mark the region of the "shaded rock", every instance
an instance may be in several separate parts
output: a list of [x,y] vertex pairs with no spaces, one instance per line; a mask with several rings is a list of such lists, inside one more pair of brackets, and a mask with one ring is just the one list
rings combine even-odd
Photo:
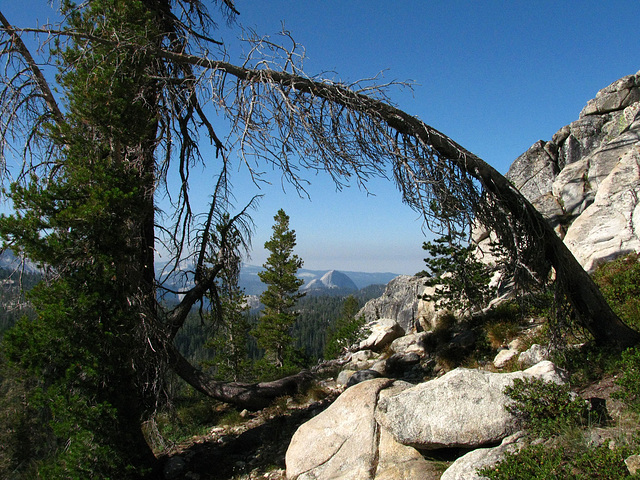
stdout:
[[551,152],[545,147],[547,143],[543,141],[538,141],[523,154],[515,160],[508,170],[507,177],[520,191],[524,195],[531,201],[535,203],[538,198],[543,196],[552,189],[551,187],[559,171],[557,163],[557,152],[555,148]]
[[362,382],[373,379],[380,378],[382,373],[374,370],[368,369],[364,370],[358,371],[352,374],[349,378],[346,384],[347,388],[351,387]]
[[550,351],[548,347],[545,347],[538,344],[533,344],[530,348],[523,352],[518,356],[518,361],[524,366],[531,366],[541,362],[548,359]]
[[182,457],[178,456],[173,456],[167,460],[163,468],[163,475],[166,480],[174,480],[182,477],[185,471],[187,466],[185,461]]
[[380,390],[390,385],[393,381],[386,379],[376,379],[353,386],[348,389],[327,409],[298,428],[292,438],[285,457],[287,478],[292,480],[341,478],[342,479],[364,480],[373,478],[372,466],[377,459],[378,427],[373,415]]
[[375,480],[425,479],[432,478],[437,478],[437,471],[433,464],[427,462],[421,454],[414,448],[400,444],[385,429],[380,430],[379,457],[375,475]]
[[408,368],[420,363],[421,357],[416,353],[396,353],[387,359],[385,369],[388,374],[393,375],[397,375],[402,373]]
[[367,339],[360,342],[359,347],[360,350],[380,350],[390,344],[394,340],[404,335],[404,332],[402,328],[395,319],[388,318],[382,318],[367,325],[371,332]]
[[364,315],[367,322],[371,322],[383,318],[389,318],[395,320],[404,332],[402,333],[408,333],[419,329],[420,321],[421,316],[426,303],[418,298],[425,291],[424,279],[413,276],[402,275],[395,278],[388,284],[383,295],[376,299],[369,300],[359,312],[357,316]]
[[559,383],[563,381],[552,362],[543,362],[525,371],[506,373],[498,373],[462,368],[458,368],[437,379],[410,388],[392,397],[381,398],[376,411],[376,418],[381,425],[392,433],[400,443],[422,449],[434,449],[448,447],[476,447],[498,442],[516,430],[516,419],[503,408],[509,400],[503,393],[504,388],[512,383],[515,378],[536,377]]
[[474,450],[457,459],[442,475],[440,480],[480,480],[486,478],[481,476],[477,473],[477,469],[479,469],[492,466],[501,461],[505,453],[509,452],[513,453],[519,450],[523,444],[521,441],[524,435],[521,431],[505,438],[499,446],[491,448],[482,448]]
[[349,379],[355,372],[354,370],[345,369],[340,372],[339,373],[336,379],[336,383],[339,385],[346,385]]
[[477,333],[471,330],[466,330],[455,335],[451,340],[451,346],[457,348],[465,349],[473,346],[477,340]]

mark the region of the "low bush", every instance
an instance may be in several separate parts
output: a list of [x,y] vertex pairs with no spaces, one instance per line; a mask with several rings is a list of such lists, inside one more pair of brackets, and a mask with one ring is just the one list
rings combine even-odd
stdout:
[[581,480],[585,479],[618,480],[630,479],[639,477],[630,475],[623,460],[633,452],[628,446],[611,448],[607,444],[589,449],[584,443],[581,449],[569,448],[549,448],[541,444],[526,447],[516,453],[507,453],[501,462],[491,467],[480,469],[477,473],[491,480],[541,480]]
[[569,383],[577,388],[587,385],[602,378],[605,374],[610,374],[617,371],[619,367],[620,356],[619,352],[601,347],[592,343],[588,343],[580,347],[567,347],[554,350],[551,359],[556,365],[569,373]]
[[633,328],[640,330],[640,254],[634,253],[599,266],[594,273],[593,277],[607,301],[617,315],[626,323]]
[[505,387],[505,394],[514,401],[505,408],[523,423],[524,428],[537,435],[553,435],[564,429],[579,426],[583,426],[589,422],[589,410],[587,402],[574,396],[567,385],[560,385],[550,382],[546,382],[540,379],[534,378],[530,379],[516,379],[511,386]]
[[622,387],[620,391],[614,392],[613,396],[623,400],[631,410],[640,413],[640,349],[634,348],[623,352],[621,363],[621,372],[615,383]]

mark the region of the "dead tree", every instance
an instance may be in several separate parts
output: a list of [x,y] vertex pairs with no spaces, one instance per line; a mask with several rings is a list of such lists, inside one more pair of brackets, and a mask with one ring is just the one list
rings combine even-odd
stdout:
[[[555,269],[559,285],[577,311],[581,322],[600,344],[622,348],[639,343],[640,335],[622,323],[609,307],[594,283],[537,210],[494,168],[424,122],[394,106],[387,95],[392,84],[379,84],[376,79],[348,84],[325,78],[306,76],[301,66],[304,56],[288,33],[282,32],[287,48],[266,38],[246,38],[251,49],[243,65],[230,64],[220,42],[211,38],[208,29],[213,22],[203,3],[197,0],[178,0],[173,7],[167,0],[148,1],[163,34],[143,42],[139,38],[58,28],[16,29],[0,14],[2,32],[0,54],[6,59],[0,94],[0,143],[2,158],[19,137],[25,147],[21,153],[24,162],[17,177],[18,181],[36,172],[44,179],[58,168],[44,125],[48,122],[63,126],[66,114],[58,106],[51,86],[19,35],[32,31],[46,36],[42,46],[52,39],[80,43],[88,55],[97,45],[110,48],[116,58],[119,51],[134,51],[154,60],[145,67],[145,84],[140,86],[140,100],[156,110],[157,120],[153,134],[139,142],[140,169],[150,181],[148,215],[143,221],[144,258],[139,259],[145,302],[140,320],[154,361],[164,362],[198,390],[221,400],[257,407],[305,382],[305,374],[273,383],[250,385],[216,383],[187,362],[173,347],[172,340],[183,325],[188,313],[209,291],[215,297],[215,278],[229,259],[250,245],[251,222],[246,207],[224,227],[237,230],[244,240],[239,247],[227,244],[225,234],[214,231],[231,208],[230,153],[235,150],[258,182],[265,163],[274,164],[298,190],[304,192],[305,172],[325,171],[340,187],[352,181],[365,188],[372,176],[393,177],[405,203],[421,213],[430,229],[442,228],[444,216],[464,230],[476,221],[497,233],[500,243],[523,272],[542,281]],[[153,254],[159,241],[172,257],[162,279],[178,273],[180,263],[186,260],[192,263],[194,283],[180,292],[183,300],[168,313],[155,303],[164,284],[154,273]],[[190,172],[197,163],[218,171],[210,207],[203,216],[193,211],[189,195]],[[164,193],[174,200],[172,212],[156,216],[152,198]],[[213,115],[223,116],[229,124],[229,137],[221,138],[213,128]],[[203,136],[215,147],[216,159],[203,159],[198,137]],[[181,179],[177,191],[169,192],[167,178],[171,174]],[[221,2],[230,16],[237,15],[232,1]],[[114,156],[124,150],[114,144]]]

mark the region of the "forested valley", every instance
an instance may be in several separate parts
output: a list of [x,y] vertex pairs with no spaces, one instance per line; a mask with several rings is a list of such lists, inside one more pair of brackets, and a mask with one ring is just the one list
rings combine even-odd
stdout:
[[[323,358],[328,331],[340,316],[347,293],[340,295],[308,295],[298,300],[296,309],[299,313],[291,333],[295,341],[295,345],[305,366],[311,366]],[[0,335],[11,327],[24,315],[30,316],[34,313],[27,300],[28,293],[43,277],[37,273],[16,271],[9,268],[0,268]],[[191,361],[198,364],[212,360],[216,353],[215,348],[207,347],[207,342],[216,334],[216,329],[211,321],[204,318],[198,308],[194,306],[181,332],[175,338],[175,343],[180,352]],[[350,293],[358,302],[360,308],[369,300],[378,297],[384,292],[385,285],[371,285]],[[261,359],[263,352],[258,348],[254,338],[248,334],[247,338],[248,356],[253,360]],[[244,313],[250,325],[256,326],[260,313],[260,309],[251,309]]]
[[[298,300],[296,309],[299,313],[291,333],[295,341],[295,347],[298,351],[304,367],[310,367],[323,357],[326,343],[328,330],[334,325],[341,313],[346,295],[308,295]],[[215,333],[214,325],[202,325],[206,320],[202,318],[197,309],[193,309],[183,329],[174,341],[176,345],[183,355],[196,363],[211,361],[216,354],[215,349],[206,347],[207,342]],[[379,297],[384,292],[384,285],[371,285],[351,294],[358,300],[360,308],[370,299]],[[261,358],[263,353],[257,346],[254,338],[249,335],[247,341],[249,357],[254,360]],[[256,326],[259,316],[259,310],[254,309],[245,313],[250,324]]]

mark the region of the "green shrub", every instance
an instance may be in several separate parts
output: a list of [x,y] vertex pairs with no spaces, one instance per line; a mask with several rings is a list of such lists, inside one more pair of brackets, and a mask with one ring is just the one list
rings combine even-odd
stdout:
[[495,289],[489,285],[493,269],[474,258],[475,244],[465,244],[462,233],[452,232],[450,234],[423,244],[423,249],[427,251],[429,256],[424,259],[427,268],[416,275],[426,277],[425,285],[434,287],[435,291],[431,294],[425,294],[421,298],[426,301],[434,301],[438,309],[444,309],[478,311],[488,303],[495,293]]
[[589,420],[589,411],[587,403],[583,400],[575,398],[567,385],[560,385],[550,382],[546,382],[540,379],[534,378],[530,379],[516,379],[511,386],[506,387],[504,393],[514,401],[507,405],[506,409],[521,421],[526,429],[536,434],[543,435],[552,435],[558,433],[561,429],[585,425]]
[[623,352],[621,362],[621,372],[619,376],[616,380],[616,383],[623,388],[619,391],[613,393],[613,397],[621,399],[635,412],[640,413],[640,349],[633,348]]
[[570,375],[569,383],[575,387],[585,386],[602,378],[605,374],[616,372],[619,367],[619,363],[620,357],[619,353],[613,350],[606,349],[592,343],[588,343],[579,348],[566,348],[554,350],[551,359],[554,364],[567,371]]
[[626,323],[633,328],[640,329],[640,254],[634,253],[599,266],[594,273],[593,277],[607,301],[617,315]]
[[638,478],[629,474],[623,459],[633,452],[627,447],[615,448],[611,449],[607,444],[592,448],[583,448],[577,451],[573,448],[552,448],[539,444],[526,447],[516,453],[507,453],[502,461],[491,467],[479,469],[479,474],[492,480],[541,480],[580,480],[587,479],[618,480]]

